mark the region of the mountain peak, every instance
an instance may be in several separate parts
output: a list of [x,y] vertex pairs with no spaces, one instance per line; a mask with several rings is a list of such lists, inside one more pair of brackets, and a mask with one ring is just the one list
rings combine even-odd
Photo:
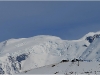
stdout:
[[90,32],[81,38],[81,40],[87,40],[91,43],[94,41],[92,40],[96,40],[95,39],[100,37],[100,31],[96,32]]

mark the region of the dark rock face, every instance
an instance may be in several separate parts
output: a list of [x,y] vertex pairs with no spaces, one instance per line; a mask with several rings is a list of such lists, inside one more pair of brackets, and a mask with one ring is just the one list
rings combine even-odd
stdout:
[[[11,64],[11,66],[15,72],[15,73],[19,73],[19,70],[21,70],[21,61],[26,60],[28,58],[28,54],[24,54],[26,53],[22,54],[16,57],[8,56],[8,59]],[[1,67],[0,70],[0,74],[4,72],[3,71]],[[8,68],[9,68],[9,65],[5,66]],[[10,74],[9,72],[11,71],[6,72]],[[18,64],[18,66],[15,65]]]
[[83,46],[85,47],[89,47],[88,46],[84,44]]
[[2,74],[6,74],[5,73],[2,67],[2,64],[0,62],[0,75]]
[[89,36],[85,39],[89,41],[89,43],[92,43],[96,38],[100,38],[100,34],[96,34],[93,36]]
[[0,74],[4,74],[4,72],[2,68],[0,66]]
[[24,54],[17,56],[16,59],[19,63],[20,62],[26,59],[28,56],[27,54]]
[[89,43],[92,43],[94,39],[92,36],[90,36],[85,39],[89,41]]

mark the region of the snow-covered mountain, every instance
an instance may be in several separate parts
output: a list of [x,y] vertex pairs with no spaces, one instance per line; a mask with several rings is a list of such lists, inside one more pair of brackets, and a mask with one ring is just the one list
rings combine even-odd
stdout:
[[62,60],[71,60],[75,58],[88,60],[92,60],[99,61],[99,50],[100,32],[92,32],[85,35],[85,36],[78,40],[63,40],[58,37],[54,36],[45,35],[41,35],[33,37],[28,38],[12,39],[7,40],[0,43],[0,74],[11,74],[23,72],[32,69],[48,65],[60,62]]

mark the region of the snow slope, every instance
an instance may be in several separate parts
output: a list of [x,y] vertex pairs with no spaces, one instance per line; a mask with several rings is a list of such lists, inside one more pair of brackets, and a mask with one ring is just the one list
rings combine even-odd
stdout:
[[93,40],[95,41],[91,44],[90,45],[83,53],[80,58],[85,60],[89,60],[98,61],[100,62],[100,38],[95,39],[97,40]]
[[[8,73],[6,74],[11,74],[23,72],[28,70],[40,67],[52,64],[57,63],[64,59],[66,60],[67,59],[71,60],[75,58],[79,58],[88,59],[89,55],[90,56],[88,53],[88,57],[84,57],[85,53],[87,53],[88,49],[89,49],[88,46],[90,47],[93,41],[94,44],[95,39],[100,37],[97,36],[100,34],[100,32],[95,32],[97,33],[91,33],[93,34],[89,33],[87,34],[82,38],[78,40],[63,40],[58,37],[54,36],[45,35],[41,35],[33,37],[28,38],[12,39],[7,40],[0,43],[0,74],[1,74],[5,73],[4,74]],[[92,57],[93,59],[99,56],[94,56],[96,57]]]
[[49,65],[38,68],[23,72],[24,73],[19,73],[22,74],[44,74],[42,75],[47,74],[58,74],[71,75],[69,74],[78,75],[76,74],[80,75],[79,74],[85,75],[83,74],[91,75],[91,74],[95,75],[99,74],[100,75],[100,62],[79,62],[79,66],[78,67],[78,62],[72,62],[68,61],[70,62],[62,62],[61,64],[61,62],[54,64]]

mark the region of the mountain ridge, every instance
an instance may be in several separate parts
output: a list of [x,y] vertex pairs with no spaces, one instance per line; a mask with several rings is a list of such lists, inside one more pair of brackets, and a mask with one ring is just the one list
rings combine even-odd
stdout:
[[[75,58],[80,59],[78,58],[83,59],[82,57],[83,57],[88,50],[87,50],[89,46],[91,49],[91,44],[93,44],[94,45],[97,38],[99,38],[100,32],[92,32],[87,34],[82,38],[81,38],[78,40],[63,40],[60,38],[55,36],[45,35],[40,35],[33,37],[28,38],[12,39],[7,40],[0,43],[0,64],[2,65],[1,67],[3,71],[1,71],[2,73],[4,72],[8,74],[18,73],[21,72],[32,69],[48,65],[59,62],[62,60],[71,60]],[[98,57],[97,55],[94,57]],[[85,56],[84,60],[86,58]],[[10,68],[10,70],[7,69]],[[96,59],[95,61],[97,61]]]

